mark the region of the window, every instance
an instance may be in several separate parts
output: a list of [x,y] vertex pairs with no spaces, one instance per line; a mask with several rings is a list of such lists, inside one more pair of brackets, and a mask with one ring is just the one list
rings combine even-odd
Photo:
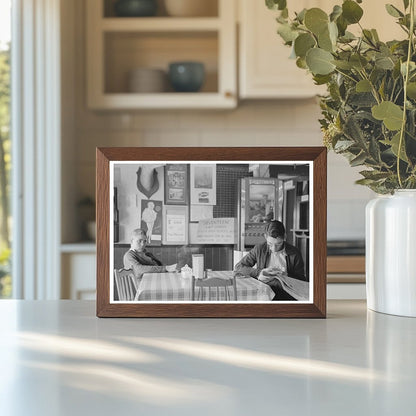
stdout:
[[11,248],[10,227],[11,223],[10,206],[10,182],[11,160],[10,115],[10,71],[11,15],[10,11],[11,5],[11,0],[0,0],[0,298],[6,298],[11,297],[12,289],[10,260],[11,256]]

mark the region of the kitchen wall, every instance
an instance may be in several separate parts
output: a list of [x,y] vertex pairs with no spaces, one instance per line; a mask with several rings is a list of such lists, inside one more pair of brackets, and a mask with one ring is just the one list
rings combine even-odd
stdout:
[[[245,101],[240,103],[237,109],[230,111],[192,111],[188,110],[174,111],[152,111],[104,112],[90,111],[86,107],[84,0],[76,0],[62,7],[67,26],[63,28],[63,66],[62,71],[63,83],[63,145],[62,150],[64,194],[62,204],[64,218],[76,215],[76,201],[85,196],[95,196],[95,147],[100,146],[285,146],[305,146],[322,145],[318,119],[320,115],[316,99],[302,100],[289,100]],[[332,239],[364,238],[364,206],[373,194],[364,187],[354,185],[359,169],[352,169],[342,157],[330,153],[328,159],[328,237]],[[77,240],[79,234],[70,221],[63,223],[63,241]]]

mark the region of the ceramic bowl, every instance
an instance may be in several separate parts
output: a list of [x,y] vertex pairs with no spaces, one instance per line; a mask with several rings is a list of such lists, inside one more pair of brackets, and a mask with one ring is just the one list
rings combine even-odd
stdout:
[[204,82],[205,76],[205,71],[204,64],[200,62],[182,61],[184,62],[176,62],[170,63],[169,68],[169,79],[172,86],[175,91],[180,92],[196,92],[200,90]]
[[167,75],[165,71],[160,69],[146,68],[137,68],[130,71],[128,79],[128,91],[132,93],[159,93],[167,91]]
[[157,4],[156,0],[118,0],[114,5],[114,9],[116,16],[123,17],[145,17],[152,16],[156,15],[157,9]]

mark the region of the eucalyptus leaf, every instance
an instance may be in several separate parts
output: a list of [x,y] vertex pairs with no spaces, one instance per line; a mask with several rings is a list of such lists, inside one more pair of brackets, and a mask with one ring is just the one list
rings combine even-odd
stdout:
[[302,69],[306,69],[308,68],[306,62],[305,58],[303,57],[299,57],[296,59],[296,63],[297,67],[301,68]]
[[296,39],[298,35],[297,31],[292,29],[292,27],[288,24],[280,24],[278,28],[278,33],[286,43],[290,43]]
[[394,62],[392,57],[391,57],[380,56],[375,59],[375,64],[378,68],[386,70],[393,70],[394,68],[395,62]]
[[348,27],[348,23],[345,18],[341,14],[336,21],[338,31],[341,37],[345,35],[347,27]]
[[379,167],[381,161],[381,157],[380,150],[377,139],[373,136],[370,136],[369,143],[369,151],[370,155],[373,160],[374,164]]
[[307,33],[301,33],[295,40],[294,44],[294,48],[296,55],[296,56],[304,58],[309,49],[313,48],[316,44],[316,42],[314,38],[311,34]]
[[416,109],[411,109],[413,110],[410,110],[407,118],[408,124],[409,136],[414,140],[416,140],[416,135],[415,137],[416,131]]
[[353,145],[354,145],[354,142],[349,140],[338,140],[334,146],[334,150],[336,151],[343,152],[347,150]]
[[331,39],[328,27],[327,28],[327,29],[319,34],[318,37],[318,44],[320,48],[325,50],[329,52],[333,52],[334,50],[334,45]]
[[392,16],[397,18],[405,16],[404,15],[401,11],[391,4],[386,4],[385,7],[388,13]]
[[367,186],[369,186],[373,184],[374,184],[375,181],[372,179],[360,179],[356,181],[355,180],[355,184]]
[[342,15],[349,24],[351,24],[358,23],[363,15],[363,9],[354,1],[350,0],[346,0],[342,5],[342,9],[343,11]]
[[375,119],[383,121],[384,125],[390,130],[395,131],[400,129],[402,124],[403,112],[400,106],[397,105],[390,101],[384,101],[379,104],[374,106],[372,109],[372,114]]
[[309,30],[316,35],[318,35],[326,30],[327,30],[327,25],[329,20],[327,15],[322,9],[318,8],[312,8],[307,10],[305,14],[304,23]]
[[285,18],[282,14],[276,18],[276,21],[280,24],[288,24],[288,21],[286,16]]
[[331,22],[333,22],[337,20],[340,15],[341,17],[342,13],[342,7],[338,5],[334,5],[333,10],[329,16]]
[[334,46],[336,46],[338,35],[338,28],[335,22],[329,22],[328,26],[329,34],[331,41]]
[[371,31],[373,38],[376,42],[379,42],[380,40],[376,29],[371,29]]
[[304,21],[305,15],[307,10],[305,7],[302,11],[296,14],[297,20],[303,23]]
[[319,48],[313,48],[308,51],[306,55],[306,62],[310,71],[314,74],[325,75],[331,73],[335,69],[335,65],[332,63],[333,59],[333,55],[329,52]]
[[[357,39],[355,35],[352,33],[348,31],[345,31],[344,35],[338,38],[338,41],[344,43],[349,43]],[[339,28],[337,24],[337,28],[339,32]]]
[[366,147],[366,139],[360,125],[361,119],[356,115],[351,115],[345,122],[344,130],[345,134],[349,139],[353,141],[358,145],[359,149],[362,149]]
[[376,42],[371,31],[366,29],[364,29],[363,32],[362,32],[365,39],[369,44],[374,45]]
[[[406,64],[404,61],[400,66],[400,71],[403,77],[404,76],[406,75],[406,68],[407,70]],[[409,65],[409,73],[411,73],[416,70],[416,65],[415,63],[411,61]]]
[[405,27],[409,29],[410,27],[410,14],[406,14],[405,16],[398,19],[399,24],[400,24]]
[[365,161],[367,157],[364,151],[357,156],[354,158],[350,160],[350,166],[353,167],[359,166],[363,164]]
[[352,66],[350,62],[342,60],[333,60],[332,63],[338,68],[344,70],[348,70],[352,69]]
[[356,53],[352,55],[349,61],[353,67],[359,70],[363,69],[368,63],[366,59],[362,56]]
[[407,96],[408,98],[416,100],[416,82],[411,82],[407,84]]
[[286,0],[265,0],[265,3],[268,8],[272,10],[283,10],[285,7],[286,9],[287,4]]
[[371,89],[371,84],[368,80],[364,79],[363,79],[356,84],[356,91],[359,92],[371,92],[372,88]]
[[380,96],[383,100],[386,100],[386,95],[385,91],[386,81],[385,83],[386,79],[384,78],[383,78],[381,83],[378,89],[378,92]]
[[396,80],[401,77],[401,64],[399,60],[398,60],[395,65],[393,69],[392,74],[393,78]]
[[376,180],[385,179],[391,175],[391,173],[387,172],[382,172],[374,170],[370,170],[372,171],[363,171],[359,172],[364,178],[369,179]]
[[329,83],[330,79],[331,79],[330,75],[326,75],[314,74],[313,79],[316,85],[323,85]]
[[403,161],[408,162],[408,160],[405,149],[405,143],[404,139],[402,142],[402,146],[400,148],[400,156],[398,156],[399,154],[400,136],[400,132],[399,132],[395,135],[394,135],[390,143],[391,149],[393,153],[396,157],[398,157]]

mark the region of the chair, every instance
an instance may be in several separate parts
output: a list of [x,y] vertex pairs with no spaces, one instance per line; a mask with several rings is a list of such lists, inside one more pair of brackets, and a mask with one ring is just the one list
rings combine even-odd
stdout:
[[117,289],[119,301],[133,301],[135,297],[138,287],[138,285],[132,270],[120,269],[114,269],[114,275],[115,285]]
[[[223,288],[225,301],[230,301],[232,300],[229,292],[229,288],[233,287],[234,297],[233,295],[233,300],[237,301],[236,277],[234,276],[231,278],[210,277],[203,279],[195,279],[195,276],[192,276],[191,298],[194,300],[205,300],[205,292],[208,292],[208,300],[222,300],[220,295],[221,295],[223,291],[221,289]],[[211,299],[212,289],[214,289],[214,297],[215,298]],[[198,288],[198,298],[196,299],[196,288]]]

